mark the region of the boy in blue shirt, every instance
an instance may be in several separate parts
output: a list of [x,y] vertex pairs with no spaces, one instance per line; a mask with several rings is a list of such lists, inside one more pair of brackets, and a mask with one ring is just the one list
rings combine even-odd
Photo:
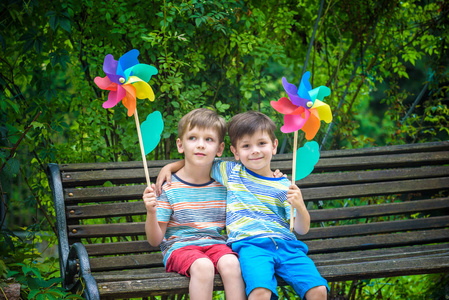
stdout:
[[[313,299],[327,299],[327,282],[319,273],[311,259],[307,257],[308,247],[289,231],[290,208],[295,208],[294,230],[299,234],[306,234],[310,227],[310,217],[303,200],[300,189],[285,178],[274,178],[271,169],[271,157],[276,154],[278,142],[274,134],[276,127],[272,120],[262,113],[251,111],[233,116],[227,127],[231,142],[231,150],[236,160],[241,162],[215,161],[212,167],[212,177],[224,185],[227,189],[226,225],[229,243],[234,251],[238,253],[243,277],[246,284],[246,292],[249,299],[278,299],[275,273],[283,278],[302,298]],[[164,172],[176,170],[183,162],[168,166],[160,176],[165,179]]]

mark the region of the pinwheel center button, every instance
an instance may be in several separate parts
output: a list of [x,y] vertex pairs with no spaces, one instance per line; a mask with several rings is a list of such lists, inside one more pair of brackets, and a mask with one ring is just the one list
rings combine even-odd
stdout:
[[120,77],[119,80],[120,83],[125,83],[125,78],[124,77]]

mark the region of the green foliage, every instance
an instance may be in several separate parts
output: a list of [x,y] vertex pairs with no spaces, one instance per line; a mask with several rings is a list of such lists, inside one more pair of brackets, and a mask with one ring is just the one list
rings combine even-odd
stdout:
[[56,258],[48,258],[42,259],[36,248],[36,243],[39,239],[35,232],[29,230],[27,235],[23,240],[11,232],[6,231],[2,231],[0,241],[0,287],[2,287],[4,282],[12,282],[19,283],[21,287],[21,298],[33,300],[50,299],[84,299],[81,297],[67,292],[58,286],[62,279],[59,277],[55,277],[55,266],[59,263]]

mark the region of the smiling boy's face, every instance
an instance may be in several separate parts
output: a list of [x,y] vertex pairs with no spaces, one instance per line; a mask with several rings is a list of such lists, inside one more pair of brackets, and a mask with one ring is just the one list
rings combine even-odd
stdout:
[[179,153],[184,153],[186,162],[197,166],[201,166],[212,165],[214,158],[222,155],[224,148],[224,142],[220,143],[217,131],[211,128],[201,129],[197,127],[194,127],[183,134],[182,138],[177,138],[177,145]]
[[237,147],[231,146],[231,150],[234,155],[236,160],[240,160],[243,165],[248,169],[262,176],[268,177],[272,177],[271,162],[272,156],[276,154],[278,143],[277,138],[273,141],[268,133],[264,131],[258,131],[252,135],[246,135],[239,139],[236,144]]

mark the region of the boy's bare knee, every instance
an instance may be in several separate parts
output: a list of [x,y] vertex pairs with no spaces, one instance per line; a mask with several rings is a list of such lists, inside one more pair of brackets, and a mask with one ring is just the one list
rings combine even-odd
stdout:
[[212,276],[213,277],[215,273],[215,269],[213,264],[212,261],[206,258],[200,258],[196,260],[195,260],[190,267],[189,272],[191,276],[200,277],[208,277]]
[[318,286],[310,289],[305,295],[306,300],[328,299],[327,298],[327,288],[324,286]]
[[253,289],[249,295],[248,300],[265,300],[265,299],[269,300],[271,297],[272,291],[268,289],[264,288],[255,288],[254,291]]
[[240,276],[241,274],[240,264],[237,257],[235,255],[231,254],[227,254],[223,256],[222,256],[217,263],[217,269],[221,276],[227,276],[225,275],[236,276]]

